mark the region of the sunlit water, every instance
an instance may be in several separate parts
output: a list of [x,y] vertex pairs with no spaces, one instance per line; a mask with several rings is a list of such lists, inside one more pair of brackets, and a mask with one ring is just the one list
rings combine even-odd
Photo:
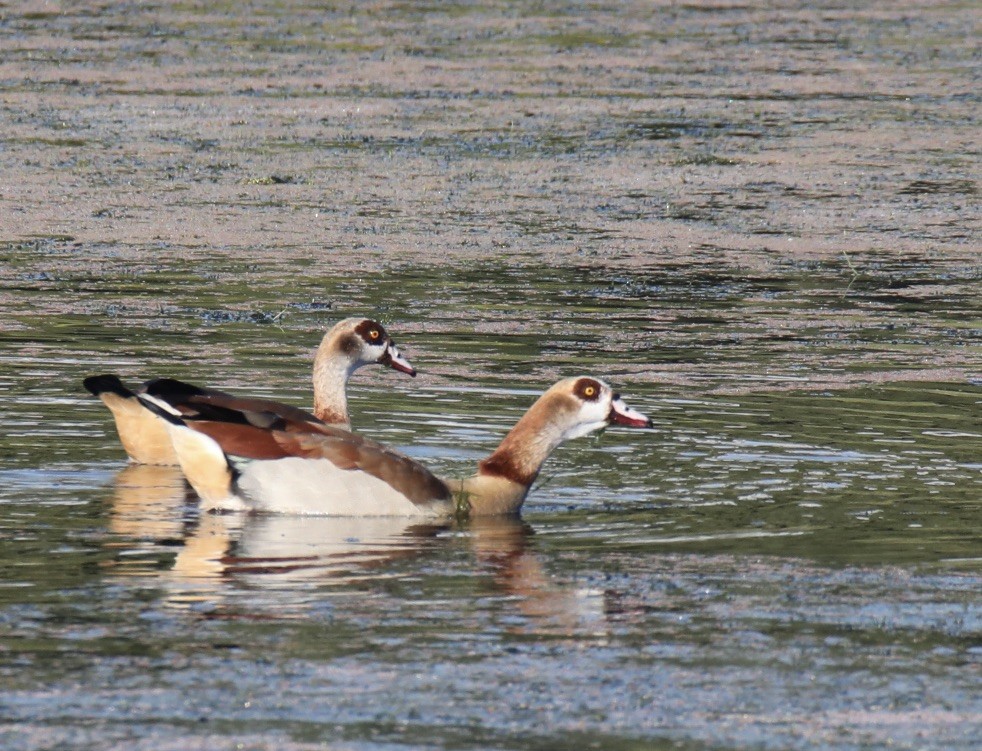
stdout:
[[[798,744],[856,748],[890,739],[904,747],[971,748],[979,726],[980,543],[977,523],[982,483],[976,385],[912,383],[817,394],[779,392],[685,398],[642,383],[624,391],[656,420],[651,431],[611,430],[560,449],[526,506],[524,519],[426,526],[406,521],[268,518],[200,515],[179,474],[170,469],[126,466],[102,405],[79,394],[76,369],[46,345],[17,365],[18,396],[8,403],[0,502],[3,578],[0,599],[5,746],[185,748],[201,745],[393,747],[785,747]],[[456,388],[369,370],[353,382],[355,423],[446,474],[465,473],[535,396],[469,375]],[[223,365],[233,380],[303,381],[305,362],[294,356],[271,372],[241,360]],[[218,325],[211,333],[266,340],[282,333],[268,326]],[[303,402],[301,386],[261,390]],[[95,372],[113,366],[111,355],[98,355],[85,366]],[[79,345],[98,349],[96,331]]]
[[[0,200],[0,745],[5,749],[731,748],[978,749],[982,722],[982,372],[977,198],[966,34],[955,9],[922,2],[922,23],[900,23],[888,8],[772,16],[749,7],[548,8],[515,26],[473,7],[427,17],[408,7],[326,12],[277,4],[221,23],[193,7],[101,15],[11,14],[5,55],[5,182]],[[309,406],[310,359],[322,331],[344,316],[366,314],[380,318],[421,372],[417,380],[372,368],[357,373],[349,389],[354,426],[450,477],[468,474],[543,389],[565,374],[603,376],[655,422],[650,430],[616,429],[566,445],[550,460],[520,519],[422,525],[403,521],[204,516],[177,472],[127,465],[105,409],[80,388],[85,374],[115,371],[131,382],[161,374]],[[366,76],[395,76],[380,90]]]

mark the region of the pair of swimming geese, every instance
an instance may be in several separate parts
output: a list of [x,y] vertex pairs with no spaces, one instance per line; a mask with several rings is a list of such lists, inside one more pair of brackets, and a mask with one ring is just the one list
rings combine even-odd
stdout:
[[353,318],[342,321],[326,333],[314,358],[314,413],[269,400],[244,398],[171,379],[155,379],[132,391],[113,375],[90,376],[83,384],[111,410],[122,445],[134,463],[178,465],[208,511],[245,511],[336,516],[446,516],[462,512],[474,515],[517,514],[531,486],[549,455],[564,441],[590,433],[613,423],[634,427],[650,427],[650,419],[629,407],[603,381],[585,376],[560,380],[540,397],[472,476],[458,481],[442,480],[417,462],[374,441],[350,432],[346,393],[347,380],[359,367],[376,362],[415,377],[415,371],[379,322]]

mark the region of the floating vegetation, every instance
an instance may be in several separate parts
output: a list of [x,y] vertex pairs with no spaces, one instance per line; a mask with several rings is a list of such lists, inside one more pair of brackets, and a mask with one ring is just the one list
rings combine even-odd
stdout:
[[281,311],[275,314],[262,311],[207,310],[197,310],[197,315],[205,322],[210,324],[235,323],[269,324],[278,322],[286,311]]
[[299,178],[289,175],[270,175],[268,176],[248,178],[243,181],[246,185],[277,185],[298,184],[302,182]]
[[955,194],[974,195],[978,192],[975,181],[968,179],[951,179],[949,180],[916,180],[911,182],[897,192],[906,195],[935,194]]

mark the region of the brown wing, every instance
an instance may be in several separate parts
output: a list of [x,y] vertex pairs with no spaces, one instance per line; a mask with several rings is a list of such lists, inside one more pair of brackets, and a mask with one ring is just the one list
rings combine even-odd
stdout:
[[277,442],[273,431],[248,424],[202,420],[187,420],[186,425],[196,431],[207,435],[216,441],[226,455],[251,459],[278,459],[293,455]]
[[416,461],[361,436],[326,426],[293,423],[286,426],[286,430],[272,430],[271,434],[289,455],[310,458],[324,458],[343,469],[359,469],[385,482],[416,504],[422,506],[452,500],[452,493],[445,483]]
[[[342,469],[363,471],[385,482],[419,506],[451,501],[452,493],[445,483],[417,462],[374,441],[338,428],[273,417],[267,413],[242,413],[248,422],[230,422],[193,419],[185,420],[188,426],[213,438],[227,455],[256,460],[293,457],[327,459]],[[272,421],[272,425],[259,427],[266,417]]]

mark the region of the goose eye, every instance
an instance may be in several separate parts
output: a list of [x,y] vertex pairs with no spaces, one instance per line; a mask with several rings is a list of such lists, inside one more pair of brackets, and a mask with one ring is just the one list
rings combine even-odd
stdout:
[[574,387],[574,392],[576,396],[585,401],[594,401],[599,398],[601,391],[601,385],[596,381],[592,379],[588,379],[584,378],[579,380]]
[[377,341],[381,336],[381,332],[377,329],[372,329],[368,332],[369,338],[373,341]]

